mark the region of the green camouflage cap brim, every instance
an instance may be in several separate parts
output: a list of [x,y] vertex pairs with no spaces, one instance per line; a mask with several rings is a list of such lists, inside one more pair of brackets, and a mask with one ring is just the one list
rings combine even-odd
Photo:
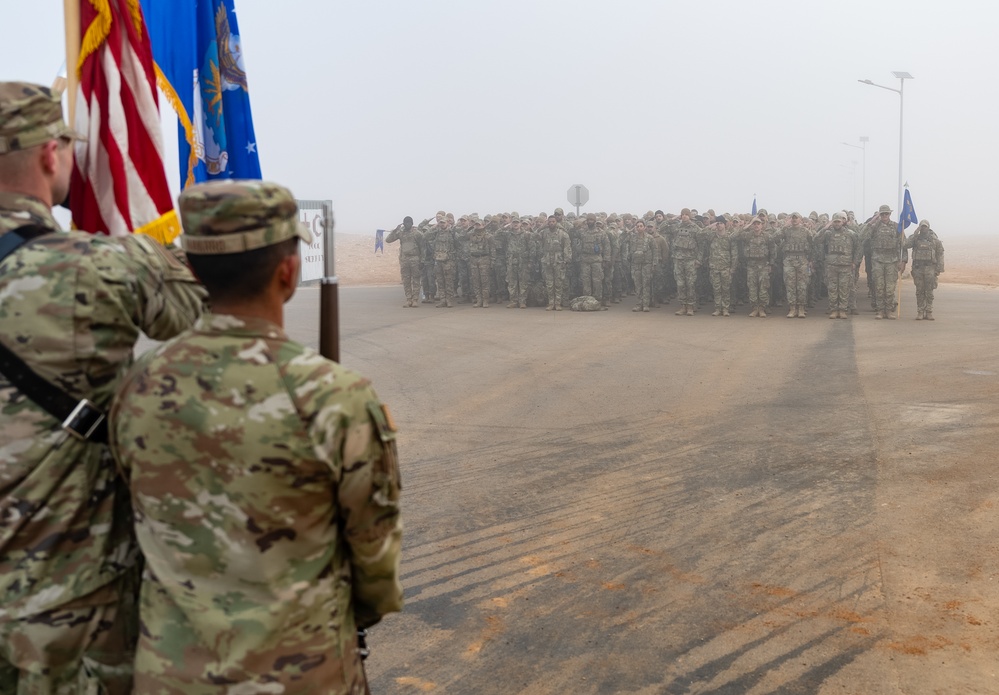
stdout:
[[52,93],[50,89],[41,85],[23,82],[0,82],[0,155],[15,151],[22,150],[62,137],[66,137],[81,140],[85,140],[64,122],[60,98]]
[[308,244],[314,241],[308,229],[298,222],[298,204],[287,188],[271,182],[252,180],[220,180],[197,184],[184,189],[179,198],[179,209],[184,232],[180,240],[186,253],[198,255],[215,255],[241,253],[277,244],[296,237]]

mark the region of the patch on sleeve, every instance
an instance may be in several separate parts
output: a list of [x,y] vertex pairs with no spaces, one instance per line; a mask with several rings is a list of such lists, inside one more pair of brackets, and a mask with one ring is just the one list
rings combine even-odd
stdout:
[[376,430],[382,446],[380,460],[375,463],[375,470],[383,475],[401,490],[401,477],[399,467],[396,440],[396,428],[388,407],[377,401],[373,400],[367,402],[366,407]]

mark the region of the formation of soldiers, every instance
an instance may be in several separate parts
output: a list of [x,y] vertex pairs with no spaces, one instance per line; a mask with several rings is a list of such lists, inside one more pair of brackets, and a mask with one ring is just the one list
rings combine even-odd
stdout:
[[471,302],[477,308],[504,301],[508,309],[541,306],[559,312],[576,297],[593,297],[592,308],[605,308],[635,295],[635,313],[678,301],[677,315],[693,316],[702,304],[713,306],[712,316],[729,316],[735,305],[750,305],[750,316],[765,318],[774,307],[789,306],[787,318],[804,318],[817,299],[829,298],[829,318],[842,319],[858,314],[856,290],[861,265],[865,267],[871,306],[878,319],[896,317],[898,279],[913,248],[913,276],[917,289],[917,320],[933,320],[932,307],[936,278],[944,269],[943,245],[924,219],[910,238],[898,230],[889,205],[882,205],[878,212],[862,223],[849,211],[803,216],[799,213],[717,214],[685,208],[678,214],[649,211],[643,215],[607,213],[566,214],[558,207],[552,215],[522,216],[515,212],[479,216],[475,213],[458,216],[442,211],[416,225],[409,216],[385,238],[388,243],[400,241],[400,264],[407,308],[435,302],[440,309]]

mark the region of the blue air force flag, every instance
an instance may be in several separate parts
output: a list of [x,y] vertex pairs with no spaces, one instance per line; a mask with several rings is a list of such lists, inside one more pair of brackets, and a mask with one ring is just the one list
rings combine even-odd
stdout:
[[756,215],[758,210],[757,209],[757,200],[755,196],[754,197],[752,207],[752,215]]
[[179,122],[180,175],[184,186],[211,179],[230,178],[260,179],[261,175],[249,99],[242,41],[239,32],[233,0],[140,0],[147,21],[157,73],[157,83],[177,113]]
[[898,226],[898,233],[902,234],[907,227],[911,224],[918,224],[918,219],[916,215],[908,188],[904,190],[904,197],[903,208],[899,215]]
[[383,229],[376,230],[375,243],[375,254],[380,250],[384,253],[384,238],[385,230]]

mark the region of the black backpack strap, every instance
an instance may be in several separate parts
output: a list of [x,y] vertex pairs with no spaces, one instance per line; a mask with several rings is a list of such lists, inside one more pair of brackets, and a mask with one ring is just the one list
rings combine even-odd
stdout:
[[[37,374],[18,356],[0,341],[0,372],[23,394],[41,408],[60,421],[62,427],[72,436],[84,441],[108,442],[107,425],[103,411],[87,399],[75,399]],[[38,225],[27,225],[6,233],[0,239],[0,262],[27,242],[54,231]]]
[[0,237],[0,262],[23,245],[28,242],[46,234],[54,232],[54,230],[38,225],[29,224],[10,231]]

